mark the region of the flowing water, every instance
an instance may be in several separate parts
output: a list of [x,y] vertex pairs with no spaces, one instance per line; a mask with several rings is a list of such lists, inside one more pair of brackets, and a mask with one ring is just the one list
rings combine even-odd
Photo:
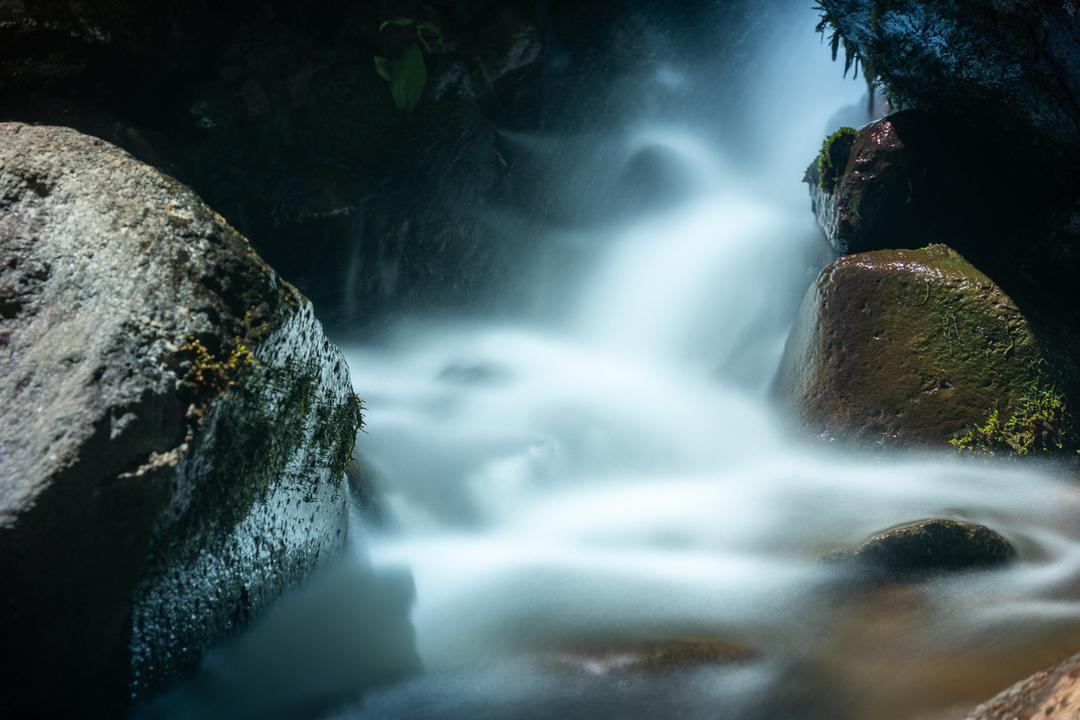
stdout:
[[[293,716],[335,700],[330,717],[355,719],[600,718],[912,718],[959,711],[1080,647],[1080,492],[1048,467],[965,462],[946,456],[886,458],[820,447],[792,433],[770,387],[801,295],[829,257],[811,216],[800,175],[837,110],[860,103],[862,84],[843,80],[812,32],[813,13],[795,7],[771,17],[754,88],[720,116],[744,119],[735,137],[708,113],[655,108],[603,137],[568,145],[537,136],[512,139],[551,159],[552,191],[600,208],[617,208],[618,175],[645,151],[658,158],[680,192],[572,226],[531,228],[538,251],[520,271],[516,295],[529,309],[490,318],[405,318],[377,341],[345,345],[356,387],[366,402],[368,428],[358,445],[377,492],[358,508],[352,554],[303,591],[287,599],[247,637],[208,656],[202,677],[166,715]],[[987,523],[1015,543],[1021,560],[1005,570],[879,588],[858,585],[820,557],[898,523],[931,516]],[[668,68],[652,80],[677,95],[706,96],[711,88]]]

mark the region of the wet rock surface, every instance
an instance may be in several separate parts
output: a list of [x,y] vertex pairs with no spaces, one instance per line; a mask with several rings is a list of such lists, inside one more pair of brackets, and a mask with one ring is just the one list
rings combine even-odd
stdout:
[[1049,669],[1020,682],[978,707],[968,716],[968,720],[1066,720],[1072,720],[1080,710],[1080,655],[1076,655]]
[[940,519],[929,519],[899,526],[874,535],[852,553],[835,555],[831,560],[849,564],[875,578],[902,581],[921,578],[939,573],[992,568],[1004,565],[1015,557],[1015,550],[1008,540],[993,530],[979,524]]
[[550,655],[545,658],[558,666],[596,676],[632,673],[658,673],[673,672],[704,666],[722,666],[742,664],[757,659],[760,653],[743,645],[715,640],[672,640],[630,644],[615,647],[575,649]]
[[842,257],[824,270],[807,294],[784,355],[778,381],[779,392],[791,404],[802,427],[824,439],[866,445],[891,446],[943,446],[978,426],[987,427],[993,417],[1025,434],[1014,449],[1022,454],[1074,444],[1065,394],[1071,374],[1061,372],[1076,355],[1058,352],[1055,339],[1032,322],[1002,289],[953,250],[939,245],[917,250],[878,251]]
[[809,184],[814,215],[834,250],[844,254],[874,250],[921,247],[943,241],[955,247],[984,249],[991,224],[1001,224],[1003,215],[1017,200],[1016,194],[1006,197],[992,159],[997,156],[990,143],[977,141],[948,118],[914,110],[893,114],[856,131],[841,131],[826,141],[821,154],[810,166],[804,180]]
[[68,714],[79,708],[119,717],[130,701],[181,676],[193,667],[202,649],[234,632],[343,545],[347,516],[344,476],[360,414],[342,355],[326,340],[307,300],[260,259],[244,238],[180,184],[103,141],[66,129],[2,123],[0,130],[0,378],[0,572],[6,583],[0,603],[5,689],[0,705],[8,716]]

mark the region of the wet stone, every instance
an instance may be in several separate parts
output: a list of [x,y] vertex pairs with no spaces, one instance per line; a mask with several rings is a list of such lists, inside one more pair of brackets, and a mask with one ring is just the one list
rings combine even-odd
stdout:
[[942,519],[929,519],[898,526],[874,535],[853,552],[840,551],[827,556],[826,561],[849,564],[876,577],[893,580],[916,580],[940,573],[990,569],[1003,566],[1015,558],[1016,552],[1011,543],[996,531],[978,524]]

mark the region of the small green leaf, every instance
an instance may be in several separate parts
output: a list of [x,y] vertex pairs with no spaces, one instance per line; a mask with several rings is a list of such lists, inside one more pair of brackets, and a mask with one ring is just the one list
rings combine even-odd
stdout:
[[415,44],[409,46],[393,63],[391,75],[391,91],[395,104],[399,109],[411,111],[417,104],[421,96],[427,80],[427,71],[420,48]]
[[415,20],[411,18],[399,17],[386,20],[379,25],[379,32],[382,32],[386,27],[391,26],[407,27],[415,24]]
[[379,76],[390,83],[391,80],[391,70],[390,63],[386,58],[378,56],[374,56],[374,66]]

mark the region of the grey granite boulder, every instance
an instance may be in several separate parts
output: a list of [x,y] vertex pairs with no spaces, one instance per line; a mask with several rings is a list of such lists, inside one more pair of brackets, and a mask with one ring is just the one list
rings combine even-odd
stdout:
[[341,352],[326,339],[308,301],[257,257],[246,240],[185,187],[103,141],[63,128],[0,124],[0,579],[0,670],[6,682],[0,705],[4,717],[63,714],[119,716],[136,700],[188,673],[207,646],[228,637],[342,546],[348,523],[344,477],[361,416]]

